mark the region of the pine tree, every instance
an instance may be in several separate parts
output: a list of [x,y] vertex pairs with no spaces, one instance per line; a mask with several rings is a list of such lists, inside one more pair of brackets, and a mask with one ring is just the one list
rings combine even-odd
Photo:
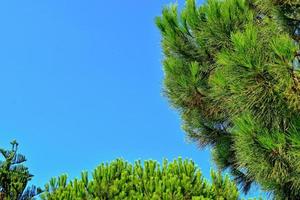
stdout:
[[185,7],[179,12],[176,5],[172,5],[163,9],[162,16],[156,19],[156,23],[161,32],[164,57],[163,65],[165,74],[164,85],[164,91],[172,106],[180,112],[183,122],[183,128],[186,132],[189,139],[198,143],[200,147],[211,147],[214,161],[221,170],[229,170],[246,193],[253,183],[259,183],[262,189],[272,193],[275,199],[300,199],[300,73],[299,52],[300,28],[300,0],[209,0],[204,4],[198,7],[195,0],[187,0]]
[[11,142],[12,147],[11,150],[0,149],[0,152],[4,159],[3,161],[0,161],[0,200],[27,200],[34,199],[32,198],[41,192],[41,189],[34,187],[36,186],[27,187],[28,182],[32,179],[33,175],[30,174],[28,168],[23,165],[26,160],[25,156],[17,153],[18,149],[18,143],[15,141]]
[[56,178],[52,178],[49,183],[45,186],[45,191],[41,197],[45,200],[134,200],[199,200],[238,200],[238,191],[235,183],[230,180],[228,176],[222,177],[220,173],[211,172],[212,181],[204,180],[200,171],[192,161],[179,159],[169,162],[165,159],[161,167],[156,161],[151,160],[143,162],[137,161],[133,165],[121,159],[118,159],[113,162],[99,165],[92,173],[92,179],[87,172],[81,172],[81,178],[68,181],[66,174]]

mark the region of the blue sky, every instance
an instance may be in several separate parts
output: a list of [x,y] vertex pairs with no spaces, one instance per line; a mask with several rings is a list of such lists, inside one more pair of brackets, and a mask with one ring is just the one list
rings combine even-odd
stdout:
[[[193,144],[188,143],[180,126],[179,114],[169,107],[167,100],[162,95],[162,85],[163,73],[161,65],[162,55],[160,47],[160,35],[154,24],[154,17],[159,15],[163,6],[170,3],[170,0],[143,1],[133,0],[98,1],[94,0],[83,1],[79,0],[56,0],[46,1],[29,0],[25,1],[0,1],[0,22],[1,26],[0,41],[0,146],[9,148],[9,142],[16,138],[20,144],[20,151],[28,157],[27,165],[35,176],[32,183],[43,186],[51,177],[66,173],[73,177],[79,175],[81,170],[91,170],[101,163],[121,157],[129,161],[140,159],[154,159],[160,161],[164,158],[172,159],[177,157],[192,158],[201,168],[207,178],[212,165],[209,150],[201,151]],[[179,0],[179,4],[183,5],[185,1]]]

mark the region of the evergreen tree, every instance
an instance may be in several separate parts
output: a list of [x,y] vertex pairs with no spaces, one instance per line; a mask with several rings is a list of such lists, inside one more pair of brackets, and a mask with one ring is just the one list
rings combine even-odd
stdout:
[[120,159],[118,159],[108,164],[102,164],[93,171],[91,180],[87,172],[81,172],[81,179],[76,179],[68,182],[66,175],[51,179],[49,183],[45,186],[45,192],[41,195],[42,199],[47,200],[112,200],[177,200],[238,200],[238,191],[235,183],[230,180],[228,176],[222,177],[219,173],[211,172],[211,182],[206,181],[199,170],[192,161],[179,159],[169,163],[165,159],[161,167],[156,161],[146,161],[142,164],[139,160],[132,165]]
[[25,156],[17,153],[18,149],[18,143],[15,141],[11,142],[12,148],[9,150],[0,149],[0,152],[4,159],[3,161],[0,161],[0,200],[27,200],[34,199],[32,198],[41,192],[41,189],[34,187],[36,186],[27,187],[28,182],[34,177],[30,174],[28,168],[23,165],[26,160]]
[[261,188],[274,194],[274,199],[300,199],[300,79],[299,47],[300,33],[300,0],[209,0],[201,6],[197,6],[195,0],[187,0],[185,8],[179,12],[175,4],[163,9],[162,16],[156,19],[156,23],[161,32],[164,57],[163,65],[165,73],[164,90],[172,106],[180,112],[183,120],[183,128],[187,133],[188,138],[196,142],[202,147],[211,146],[214,160],[220,169],[230,171],[246,193],[254,182],[260,184]]

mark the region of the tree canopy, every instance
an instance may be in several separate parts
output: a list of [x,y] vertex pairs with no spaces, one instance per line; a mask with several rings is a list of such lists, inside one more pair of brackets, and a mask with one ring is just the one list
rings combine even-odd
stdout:
[[24,155],[18,153],[18,143],[15,141],[11,142],[12,147],[11,150],[0,149],[0,152],[4,159],[4,160],[0,161],[0,200],[31,200],[35,196],[42,191],[34,186],[28,187],[28,182],[32,179],[33,175],[30,174],[28,168],[22,164],[27,160]]
[[164,160],[161,167],[156,161],[149,160],[143,163],[140,161],[135,162],[133,165],[121,159],[118,159],[106,164],[102,163],[93,171],[91,176],[86,172],[81,172],[81,178],[70,181],[67,180],[67,175],[63,175],[57,178],[53,178],[45,187],[45,191],[41,197],[45,200],[87,200],[91,199],[100,200],[107,200],[111,199],[120,200],[130,200],[134,199],[153,200],[206,200],[237,200],[239,195],[238,190],[234,182],[231,181],[228,176],[222,177],[220,173],[211,172],[211,181],[208,181],[203,178],[200,170],[192,161],[179,159],[180,158],[171,162]]
[[300,199],[300,111],[300,66],[299,62],[300,18],[300,0],[209,0],[199,7],[194,0],[187,0],[184,8],[178,12],[177,5],[171,5],[163,9],[162,16],[156,18],[156,23],[161,32],[164,57],[163,65],[165,74],[164,83],[164,92],[173,107],[180,112],[183,122],[183,128],[186,132],[189,139],[196,142],[202,147],[208,146],[212,148],[214,160],[220,169],[230,171],[245,192],[249,191],[253,182],[259,183],[262,189],[273,193],[275,198],[282,199]]

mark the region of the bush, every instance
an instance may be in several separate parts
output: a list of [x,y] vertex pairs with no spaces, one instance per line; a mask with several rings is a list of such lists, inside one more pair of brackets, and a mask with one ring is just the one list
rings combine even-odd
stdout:
[[156,161],[149,160],[142,163],[138,161],[133,165],[121,159],[118,159],[113,162],[99,165],[92,173],[91,180],[87,172],[81,172],[81,178],[68,181],[66,175],[51,179],[49,183],[45,186],[45,191],[42,195],[42,199],[47,200],[81,200],[88,199],[103,200],[107,199],[126,200],[132,199],[155,200],[202,200],[206,199],[227,200],[238,200],[238,191],[236,185],[230,180],[228,176],[223,177],[218,173],[211,171],[211,183],[203,178],[201,172],[192,161],[179,159],[169,163],[165,159],[161,167]]

